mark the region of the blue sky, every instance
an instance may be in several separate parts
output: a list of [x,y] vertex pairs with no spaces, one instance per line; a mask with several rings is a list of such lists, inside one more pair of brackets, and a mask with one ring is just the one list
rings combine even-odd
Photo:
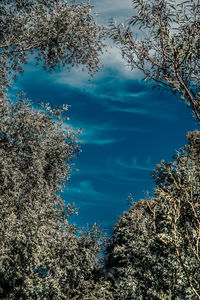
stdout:
[[[66,202],[74,202],[79,209],[79,216],[72,219],[79,225],[83,226],[87,223],[98,222],[102,228],[106,227],[110,231],[118,216],[128,209],[126,202],[128,194],[132,193],[135,201],[145,197],[146,190],[152,194],[154,184],[151,175],[152,171],[162,159],[169,161],[178,149],[186,143],[186,132],[199,128],[190,111],[182,101],[170,94],[153,91],[150,85],[142,81],[142,74],[137,71],[130,71],[122,59],[119,50],[113,46],[101,57],[105,67],[89,82],[88,74],[77,69],[73,69],[69,73],[65,68],[49,74],[29,63],[25,68],[25,74],[19,78],[14,91],[24,90],[32,101],[44,100],[53,105],[71,104],[71,107],[68,114],[70,118],[69,125],[75,129],[83,128],[83,134],[79,137],[84,143],[79,157],[74,161],[75,165],[73,175],[68,184],[68,188],[62,196]],[[122,21],[133,12],[131,8],[131,1],[109,0],[91,1],[99,15],[97,19],[101,23],[108,23],[110,16]],[[80,171],[75,171],[76,167]]]

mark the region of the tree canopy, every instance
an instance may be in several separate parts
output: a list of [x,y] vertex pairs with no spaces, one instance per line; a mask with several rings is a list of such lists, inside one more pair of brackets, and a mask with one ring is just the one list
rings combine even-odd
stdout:
[[[156,185],[153,199],[142,200],[132,206],[129,211],[122,215],[114,227],[113,234],[105,253],[105,266],[112,284],[112,291],[117,299],[200,299],[199,272],[200,231],[199,210],[199,153],[200,139],[199,130],[187,134],[189,144],[182,148],[174,158],[172,163],[161,162],[155,170],[153,175]],[[133,8],[133,15],[126,24],[118,24],[112,19],[108,31],[110,36],[121,51],[122,55],[132,70],[139,69],[144,75],[144,79],[150,82],[155,88],[164,89],[177,95],[184,100],[192,110],[197,120],[200,121],[200,86],[199,82],[200,60],[200,5],[198,0],[179,1],[165,0],[132,0]]]
[[[84,230],[69,222],[70,215],[77,213],[74,205],[65,203],[59,193],[64,189],[71,174],[73,160],[80,151],[78,132],[62,128],[68,106],[54,107],[41,103],[41,108],[36,110],[22,92],[15,101],[11,101],[5,93],[5,87],[9,85],[11,77],[23,72],[23,64],[33,57],[36,63],[41,62],[44,68],[51,71],[60,66],[84,65],[91,75],[100,68],[99,54],[103,48],[104,28],[96,24],[89,3],[84,4],[73,1],[70,6],[66,0],[3,0],[0,4],[0,77],[1,90],[0,105],[0,255],[0,298],[13,300],[42,299],[46,300],[153,299],[200,299],[200,202],[199,187],[200,177],[200,131],[189,132],[187,136],[189,144],[181,149],[170,163],[162,161],[153,172],[156,185],[153,198],[141,200],[120,216],[114,228],[111,238],[107,239],[104,254],[105,239],[96,223]],[[131,18],[127,26],[111,23],[109,33],[122,50],[122,54],[132,68],[139,68],[156,87],[163,87],[182,97],[200,120],[199,47],[199,13],[200,5],[194,0],[175,3],[171,0],[132,0],[136,15]],[[139,26],[142,36],[138,40],[134,32],[135,26]]]
[[109,34],[121,50],[122,55],[132,70],[136,68],[142,71],[145,76],[145,80],[149,81],[157,88],[163,88],[176,94],[181,97],[192,110],[200,122],[200,85],[199,81],[200,61],[200,8],[199,1],[195,0],[182,1],[166,0],[132,0],[133,8],[133,15],[128,21],[127,25],[119,24],[112,20],[110,24]]
[[[65,204],[58,192],[64,187],[71,172],[71,162],[79,150],[76,133],[62,128],[62,114],[67,108],[56,110],[46,106],[41,110],[34,110],[30,103],[20,95],[18,101],[14,102],[4,99],[0,101],[0,119],[1,125],[0,148],[0,218],[1,222],[0,231],[0,298],[13,299],[83,299],[93,295],[93,299],[98,299],[102,296],[106,300],[107,294],[103,284],[107,285],[97,259],[103,240],[97,225],[83,231],[68,223],[69,216],[77,211],[71,204]],[[61,119],[60,123],[52,119],[52,115]]]
[[40,103],[41,109],[33,109],[31,102],[22,94],[18,96],[16,101],[10,100],[4,89],[9,85],[13,76],[16,80],[17,73],[23,73],[23,64],[34,57],[36,63],[42,62],[44,68],[50,71],[65,64],[69,68],[77,64],[87,68],[91,75],[100,68],[99,54],[102,50],[103,28],[95,23],[90,4],[73,2],[69,5],[65,0],[44,1],[38,0],[6,0],[0,2],[0,94],[0,198],[0,298],[19,299],[112,299],[106,288],[110,283],[106,283],[103,273],[100,268],[98,256],[103,240],[97,225],[83,231],[68,222],[70,215],[76,213],[75,207],[64,202],[59,194],[64,188],[71,175],[71,163],[80,151],[79,143],[77,138],[78,132],[63,128],[64,114],[68,109],[68,105],[52,108],[47,104]]
[[41,61],[44,68],[50,71],[57,67],[66,65],[70,68],[75,65],[82,65],[87,68],[91,75],[98,70],[100,66],[99,54],[102,50],[103,46],[102,40],[103,34],[103,27],[95,23],[94,16],[91,10],[91,5],[88,3],[78,3],[73,0],[70,6],[67,0],[50,0],[46,1],[36,0],[3,0],[0,4],[0,30],[1,34],[0,39],[0,83],[2,87],[9,84],[10,74],[16,78],[18,72],[23,73],[23,64],[27,62],[27,58],[32,54],[37,63]]
[[114,228],[112,236],[107,246],[105,254],[105,267],[109,276],[109,279],[112,284],[112,291],[117,299],[159,299],[200,299],[199,272],[200,231],[199,190],[199,164],[200,142],[200,132],[196,131],[188,133],[188,138],[189,144],[182,148],[178,154],[174,157],[174,161],[170,163],[161,162],[154,171],[154,177],[156,185],[153,199],[141,200],[132,206],[129,211],[124,213],[119,219]]

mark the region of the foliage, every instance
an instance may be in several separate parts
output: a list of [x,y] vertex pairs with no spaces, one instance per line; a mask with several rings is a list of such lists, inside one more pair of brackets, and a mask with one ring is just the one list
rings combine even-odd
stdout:
[[49,71],[53,70],[58,66],[65,65],[69,68],[74,65],[84,65],[89,71],[92,74],[98,70],[100,66],[99,55],[103,47],[102,39],[104,34],[103,27],[96,24],[94,20],[94,16],[91,12],[91,5],[88,3],[76,3],[74,0],[70,6],[66,0],[50,0],[46,1],[36,0],[3,0],[0,4],[0,30],[1,34],[0,39],[0,82],[2,86],[10,84],[8,74],[13,74],[15,78],[18,72],[23,73],[23,64],[27,62],[27,58],[29,54],[34,54],[36,62],[42,61],[43,67]]
[[200,237],[199,184],[200,180],[199,176],[200,132],[196,131],[188,134],[189,145],[184,147],[176,156],[173,163],[162,163],[158,166],[153,175],[156,182],[156,186],[154,198],[140,201],[132,206],[129,211],[124,213],[119,219],[114,228],[112,237],[106,249],[105,266],[108,273],[109,279],[112,284],[112,291],[116,299],[151,299],[189,299],[199,299],[200,291],[199,253],[200,249],[199,243]]
[[96,24],[89,2],[85,3],[73,1],[69,4],[67,0],[3,0],[0,4],[0,82],[1,86],[0,93],[0,218],[0,298],[17,299],[80,299],[91,297],[91,299],[111,298],[107,289],[108,284],[105,280],[99,264],[98,255],[103,242],[101,233],[96,225],[83,231],[68,223],[69,215],[76,213],[74,206],[64,203],[59,194],[63,189],[71,175],[71,162],[80,150],[77,138],[78,133],[68,129],[63,129],[64,111],[68,110],[68,105],[52,108],[47,104],[41,103],[42,110],[34,110],[31,106],[31,102],[26,99],[23,94],[19,95],[17,101],[10,101],[5,94],[5,87],[10,85],[11,76],[17,80],[17,73],[23,73],[23,66],[30,58],[35,60],[37,64],[42,63],[44,69],[51,71],[58,67],[67,65],[68,69],[76,65],[86,67],[91,75],[100,69],[99,55],[104,47],[102,40],[104,35],[104,28]]
[[179,95],[192,109],[195,114],[197,119],[200,120],[200,85],[199,81],[200,61],[200,6],[198,0],[177,1],[171,0],[132,0],[134,11],[135,14],[129,19],[128,25],[121,24],[117,24],[112,20],[110,24],[109,34],[117,45],[121,48],[122,55],[128,63],[131,69],[137,68],[143,72],[145,76],[145,80],[149,81],[157,88],[161,87]]
[[[91,5],[72,2],[71,6],[65,0],[5,0],[0,2],[0,79],[1,83],[0,114],[0,277],[0,298],[13,299],[82,300],[113,299],[200,299],[200,257],[199,253],[200,231],[199,191],[200,173],[200,132],[196,131],[188,134],[189,145],[184,147],[175,157],[174,163],[161,162],[153,174],[156,184],[154,198],[139,201],[120,217],[114,228],[112,238],[107,242],[103,268],[100,253],[104,240],[97,224],[84,231],[69,223],[70,215],[76,213],[75,206],[64,203],[59,194],[63,189],[71,175],[71,162],[80,150],[76,132],[63,128],[63,113],[68,110],[68,106],[51,108],[46,104],[41,103],[42,110],[34,110],[23,94],[18,96],[17,102],[13,102],[6,97],[4,87],[9,84],[9,78],[23,72],[23,66],[29,54],[34,54],[36,63],[42,62],[44,68],[50,71],[61,65],[73,66],[84,64],[91,74],[99,69],[99,54],[103,47],[102,39],[104,34],[104,29],[96,24],[90,11]],[[198,77],[199,67],[199,6],[195,0],[185,1],[175,6],[173,0],[132,0],[138,14],[132,17],[127,27],[111,23],[110,34],[121,49],[124,57],[132,68],[137,68],[144,72],[146,78],[159,87],[164,87],[180,95],[193,110],[198,120],[200,120],[200,89]],[[137,40],[133,31],[134,26],[138,26],[144,31],[141,40]],[[129,202],[134,201],[129,194]]]
[[[115,226],[110,244],[107,247],[105,263],[106,268],[114,279],[109,279],[113,282],[114,292],[119,298],[126,299],[162,299],[169,296],[173,299],[200,299],[199,246],[200,237],[199,186],[200,179],[199,174],[200,133],[196,131],[188,134],[189,145],[184,147],[176,156],[174,163],[166,163],[162,161],[155,171],[153,176],[156,182],[156,186],[154,198],[134,205],[130,210],[122,215]],[[136,68],[143,72],[146,80],[151,82],[155,88],[163,88],[180,96],[193,111],[196,117],[200,122],[200,87],[199,83],[200,59],[200,22],[199,18],[200,12],[199,1],[195,0],[178,1],[166,0],[132,0],[135,15],[130,18],[127,25],[121,24],[117,25],[112,19],[110,25],[109,34],[121,50],[123,56],[132,70]],[[122,278],[128,278],[125,282]]]
[[166,295],[171,291],[173,284],[173,279],[177,263],[175,261],[171,249],[160,243],[159,239],[155,236],[152,219],[152,212],[151,212],[153,204],[150,200],[142,200],[137,203],[127,212],[122,215],[115,226],[111,240],[107,247],[106,254],[105,266],[112,284],[112,291],[116,299],[144,299],[162,299],[161,296]]
[[[79,150],[75,132],[60,128],[63,121],[62,113],[68,108],[64,107],[59,110],[52,109],[46,105],[46,109],[36,111],[31,108],[31,103],[19,96],[18,101],[14,102],[4,99],[0,100],[0,121],[1,125],[0,146],[0,221],[0,298],[17,299],[81,299],[91,293],[106,293],[102,287],[97,291],[96,283],[100,281],[104,282],[97,258],[101,245],[101,233],[96,225],[84,232],[69,224],[68,219],[71,214],[75,212],[74,207],[69,205],[65,205],[58,193],[66,184],[66,180],[70,177],[71,167],[71,161]],[[56,121],[51,117],[57,113],[60,120]]]
[[[189,132],[188,135],[189,145],[184,147],[175,157],[175,162],[167,164],[163,162],[160,164],[154,174],[157,186],[155,193],[156,208],[155,209],[155,231],[161,241],[163,241],[168,246],[173,248],[183,272],[184,276],[182,280],[186,280],[188,286],[193,292],[193,297],[188,295],[188,299],[196,298],[196,297],[200,298],[200,271],[199,273],[200,263],[199,255],[200,247],[199,243],[200,237],[200,212],[199,208],[200,204],[200,163],[200,131]],[[161,222],[167,225],[165,227],[161,226]]]

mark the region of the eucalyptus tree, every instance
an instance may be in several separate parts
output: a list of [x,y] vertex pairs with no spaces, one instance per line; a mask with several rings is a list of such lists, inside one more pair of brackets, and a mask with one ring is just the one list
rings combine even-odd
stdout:
[[104,34],[103,27],[96,24],[89,2],[83,3],[73,1],[69,4],[70,1],[64,0],[3,0],[0,4],[0,82],[2,87],[9,84],[10,73],[16,78],[18,72],[23,73],[23,64],[27,62],[28,57],[32,54],[37,63],[41,61],[44,68],[50,71],[63,65],[70,67],[76,65],[82,65],[86,67],[91,75],[100,68],[100,63],[99,54],[102,50],[103,46],[102,39]]
[[117,24],[112,20],[110,24],[109,34],[121,50],[122,55],[132,69],[139,69],[144,75],[146,80],[152,83],[155,88],[163,88],[176,94],[185,101],[187,105],[191,107],[198,121],[200,121],[200,85],[199,81],[200,61],[200,9],[199,0],[173,1],[175,0],[132,0],[133,8],[133,15],[129,20],[127,25],[121,24]]

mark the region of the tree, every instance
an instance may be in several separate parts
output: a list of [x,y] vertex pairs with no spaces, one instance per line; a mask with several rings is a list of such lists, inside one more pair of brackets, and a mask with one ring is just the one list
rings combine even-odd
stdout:
[[124,213],[119,219],[117,223],[114,227],[112,237],[106,248],[105,263],[105,267],[112,285],[111,289],[115,299],[153,299],[157,300],[162,299],[171,295],[177,299],[182,299],[184,290],[183,286],[179,286],[177,292],[177,282],[174,282],[178,271],[181,271],[172,248],[161,242],[154,232],[153,215],[152,211],[155,205],[152,200],[141,200],[132,206],[129,211]]
[[200,215],[199,204],[200,196],[199,192],[200,176],[199,162],[200,146],[200,131],[188,132],[189,145],[184,146],[175,157],[174,162],[170,163],[161,162],[161,163],[154,172],[154,177],[156,186],[153,199],[142,200],[132,206],[129,211],[124,213],[119,219],[117,223],[114,227],[112,237],[106,248],[105,265],[112,287],[112,291],[116,299],[160,299],[200,299],[200,264],[199,255],[200,247],[199,243],[200,239]]
[[[166,163],[162,162],[155,171],[154,176],[157,187],[155,191],[156,210],[155,211],[155,232],[159,239],[169,246],[174,248],[174,252],[184,273],[184,279],[180,279],[186,281],[193,294],[189,299],[200,299],[200,274],[199,270],[200,266],[200,262],[199,255],[200,247],[199,243],[200,239],[200,212],[199,208],[200,202],[200,195],[199,191],[200,183],[200,131],[189,132],[188,135],[189,145],[184,147],[175,157],[175,161],[172,163]],[[162,226],[160,221],[156,222],[162,217],[168,226]]]
[[45,70],[51,71],[64,64],[69,68],[75,65],[82,65],[86,67],[91,75],[99,69],[100,65],[99,54],[102,50],[103,28],[95,23],[90,4],[77,3],[73,2],[70,6],[66,0],[5,0],[0,2],[0,95],[0,183],[0,238],[0,298],[17,299],[86,299],[91,296],[91,299],[111,299],[107,290],[107,285],[97,259],[102,243],[101,233],[96,225],[85,232],[68,223],[69,216],[76,212],[73,205],[65,204],[58,193],[62,191],[71,175],[71,162],[80,150],[77,138],[78,133],[63,129],[64,111],[68,110],[68,106],[51,108],[48,104],[41,104],[42,110],[35,110],[31,107],[31,103],[21,94],[15,103],[8,99],[5,93],[5,89],[10,83],[12,75],[16,79],[18,73],[23,73],[23,64],[32,56],[37,64],[41,61]]
[[[47,105],[42,105],[43,110],[35,110],[31,107],[31,103],[21,95],[15,103],[9,100],[1,99],[0,104],[0,123],[1,127],[0,146],[0,221],[0,298],[17,299],[80,299],[92,295],[90,299],[101,299],[105,293],[105,299],[111,299],[106,289],[107,285],[97,259],[103,241],[98,227],[95,225],[90,229],[83,231],[68,223],[69,216],[75,212],[74,206],[65,203],[58,194],[64,187],[70,176],[71,168],[71,162],[79,150],[76,133],[62,128],[63,114],[68,107],[64,106],[59,109],[51,108]],[[53,115],[58,121],[52,119]]]
[[143,72],[146,80],[150,81],[156,88],[163,88],[172,92],[180,96],[193,111],[197,119],[200,121],[200,85],[199,81],[200,63],[200,6],[198,0],[190,0],[177,3],[172,0],[155,0],[151,1],[143,0],[132,0],[133,6],[135,13],[129,20],[128,25],[119,24],[118,26],[112,19],[109,30],[109,34],[121,50],[122,55],[128,63],[131,69],[137,68]]
[[42,61],[43,67],[49,71],[66,64],[69,68],[74,65],[84,65],[89,71],[92,74],[98,70],[100,66],[99,54],[102,50],[103,46],[102,40],[103,34],[103,28],[95,23],[94,18],[91,12],[91,7],[89,3],[82,4],[73,2],[70,6],[66,0],[49,0],[45,1],[39,0],[3,0],[0,4],[0,74],[1,94],[3,91],[3,87],[9,84],[9,74],[13,74],[15,79],[18,72],[23,74],[23,64],[27,62],[28,54],[34,54],[36,62]]

